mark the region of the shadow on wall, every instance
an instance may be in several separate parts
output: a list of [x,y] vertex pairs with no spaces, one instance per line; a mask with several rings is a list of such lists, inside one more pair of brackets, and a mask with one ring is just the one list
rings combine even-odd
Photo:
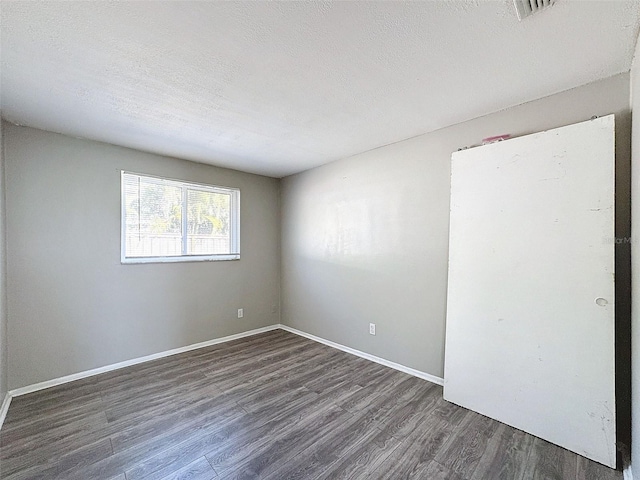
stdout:
[[[615,315],[615,341],[616,357],[615,361],[616,377],[616,409],[617,415],[616,424],[618,448],[623,450],[623,455],[628,456],[630,452],[631,438],[631,244],[624,241],[615,245],[615,280],[616,284],[615,301],[616,306]],[[618,239],[631,239],[631,143],[630,138],[631,112],[616,113],[616,127],[615,206],[615,234]]]

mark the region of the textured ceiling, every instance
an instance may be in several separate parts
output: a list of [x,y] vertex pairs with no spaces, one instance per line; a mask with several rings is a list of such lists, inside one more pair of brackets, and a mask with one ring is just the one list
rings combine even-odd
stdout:
[[15,123],[257,173],[279,177],[629,70],[638,30],[640,11],[639,1],[558,1],[552,8],[519,23],[511,1],[335,2],[6,2],[1,3],[1,105],[3,117]]

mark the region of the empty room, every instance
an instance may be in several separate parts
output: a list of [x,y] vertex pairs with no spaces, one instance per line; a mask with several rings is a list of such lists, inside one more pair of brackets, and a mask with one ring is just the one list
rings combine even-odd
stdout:
[[235,479],[640,480],[640,233],[640,0],[198,1],[1,1],[0,17],[0,480],[189,480]]

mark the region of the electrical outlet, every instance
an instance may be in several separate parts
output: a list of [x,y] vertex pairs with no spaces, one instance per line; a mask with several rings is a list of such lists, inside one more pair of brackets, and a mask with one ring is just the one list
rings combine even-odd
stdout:
[[243,309],[241,308],[239,309],[238,310],[238,318],[243,318],[244,314]]
[[374,323],[370,323],[369,326],[369,333],[372,335],[376,335],[376,325]]

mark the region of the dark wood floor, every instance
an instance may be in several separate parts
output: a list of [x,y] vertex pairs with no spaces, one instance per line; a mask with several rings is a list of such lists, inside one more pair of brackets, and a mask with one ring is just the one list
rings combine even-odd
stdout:
[[442,387],[279,330],[96,376],[13,399],[0,436],[0,475],[1,479],[192,480],[261,478],[276,479],[403,479],[407,478],[460,480],[499,479],[621,479],[621,474],[515,429],[442,400]]

